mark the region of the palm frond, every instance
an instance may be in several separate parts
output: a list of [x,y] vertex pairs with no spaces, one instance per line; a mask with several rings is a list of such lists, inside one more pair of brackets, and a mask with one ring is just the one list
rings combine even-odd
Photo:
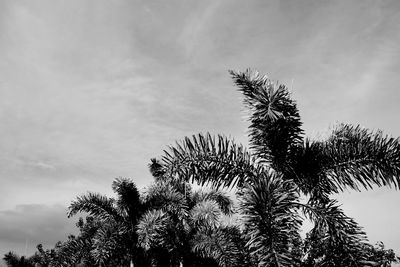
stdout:
[[365,249],[367,238],[365,233],[359,225],[351,218],[345,215],[338,204],[336,200],[332,200],[328,203],[325,203],[309,205],[303,205],[302,207],[304,214],[314,222],[314,227],[310,234],[308,244],[309,258],[322,257],[321,264],[336,263],[342,262],[342,266],[359,266],[360,262],[366,259],[367,255]]
[[323,151],[325,160],[322,172],[332,179],[337,184],[340,189],[347,187],[354,189],[359,190],[360,186],[366,189],[371,188],[375,185],[380,186],[393,186],[399,189],[400,181],[400,146],[399,139],[385,135],[380,131],[374,132],[356,125],[340,124],[333,132],[330,138],[325,142],[325,146]]
[[192,199],[194,203],[198,203],[202,201],[211,200],[215,201],[218,205],[222,212],[226,215],[231,215],[233,212],[233,202],[231,198],[225,193],[219,190],[212,189],[208,191],[206,191],[200,190],[193,193]]
[[299,188],[301,192],[312,197],[321,200],[326,198],[333,192],[339,192],[338,184],[328,178],[322,170],[324,165],[329,161],[324,153],[325,145],[322,141],[312,141],[307,138],[302,146],[299,145],[291,154],[291,161],[284,170],[284,178],[287,179],[293,180]]
[[205,135],[199,134],[190,138],[186,137],[183,141],[177,142],[176,146],[172,146],[167,150],[162,158],[162,163],[165,169],[166,174],[174,175],[181,179],[188,181],[195,181],[201,185],[205,185],[210,184],[217,188],[223,186],[228,187],[241,186],[248,177],[252,175],[255,163],[251,156],[242,145],[239,145],[223,136],[214,137],[208,133]]
[[219,227],[207,232],[203,231],[197,233],[192,241],[192,251],[201,256],[201,257],[214,259],[218,264],[218,266],[225,267],[239,267],[250,266],[249,260],[246,257],[244,243],[244,241],[241,237],[241,233],[237,228],[232,226],[233,227]]
[[113,181],[112,186],[113,191],[118,195],[117,202],[116,200],[117,207],[120,211],[121,214],[126,214],[133,226],[135,225],[138,219],[141,214],[143,209],[142,204],[140,198],[140,194],[135,184],[131,179],[125,178],[118,178]]
[[167,235],[168,235],[167,230],[170,224],[170,218],[167,213],[161,210],[152,210],[145,213],[139,221],[137,226],[138,242],[139,245],[146,250],[148,250],[151,248],[158,247],[162,246],[165,242]]
[[121,250],[122,249],[120,245],[124,235],[126,234],[127,230],[122,224],[115,222],[109,222],[103,225],[96,233],[93,239],[93,248],[91,252],[96,262],[100,264],[104,264],[113,258],[114,254],[123,254]]
[[176,216],[181,219],[186,218],[188,214],[188,204],[185,195],[177,190],[174,186],[166,182],[159,181],[151,185],[148,189],[146,193],[146,205],[155,209],[161,209],[168,213]]
[[155,158],[153,158],[149,161],[152,161],[148,164],[149,170],[150,172],[155,179],[160,179],[163,175],[164,177],[165,171],[163,170],[163,166],[160,161]]
[[217,202],[213,200],[204,200],[197,203],[191,210],[189,215],[194,228],[198,229],[201,228],[214,228],[218,227],[220,222],[220,218],[222,213]]
[[90,255],[85,255],[86,252],[89,247],[89,250],[91,245],[89,241],[81,238],[78,239],[74,238],[66,241],[62,243],[60,247],[57,248],[57,252],[56,253],[57,257],[52,259],[53,263],[54,264],[51,265],[55,265],[54,262],[56,262],[62,266],[70,266],[74,265],[78,263],[83,259],[88,257]]
[[292,258],[291,248],[292,240],[295,239],[301,224],[301,219],[295,210],[297,209],[296,204],[299,197],[296,186],[290,181],[283,180],[280,174],[271,170],[268,172],[260,173],[258,177],[246,185],[239,193],[240,208],[242,212],[245,226],[247,230],[248,241],[246,245],[252,256],[256,258],[260,266],[292,266],[293,259]]
[[271,163],[276,170],[280,170],[285,164],[292,149],[303,142],[303,131],[301,128],[302,124],[295,101],[291,99],[288,89],[283,85],[279,85],[275,84],[266,76],[261,75],[257,72],[249,70],[243,72],[229,71],[235,83],[244,96],[244,104],[250,109],[250,132],[249,132],[251,148],[255,150],[257,156]]
[[97,193],[92,193],[90,192],[86,194],[78,197],[78,198],[70,203],[68,217],[70,217],[80,212],[86,212],[93,216],[97,218],[104,219],[112,218],[117,220],[121,219],[121,214],[119,214],[115,206],[115,201],[112,199]]

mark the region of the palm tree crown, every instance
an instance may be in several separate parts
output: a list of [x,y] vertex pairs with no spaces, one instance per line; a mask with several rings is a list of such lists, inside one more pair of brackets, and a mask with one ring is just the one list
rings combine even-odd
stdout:
[[116,199],[106,197],[97,193],[88,193],[77,198],[69,207],[69,216],[73,216],[79,212],[85,212],[90,214],[95,220],[100,222],[100,226],[96,230],[92,240],[92,245],[91,254],[98,264],[105,265],[110,264],[114,261],[118,260],[124,262],[132,261],[137,264],[143,264],[144,258],[142,249],[137,246],[137,241],[136,226],[139,220],[146,208],[145,204],[141,201],[140,194],[133,181],[125,178],[118,178],[113,181],[112,188],[117,195]]
[[[145,199],[151,209],[146,212],[140,220],[137,229],[139,237],[139,243],[153,258],[154,266],[177,266],[181,265],[186,266],[243,266],[244,255],[233,239],[227,237],[239,236],[239,231],[233,226],[227,226],[222,223],[222,215],[229,216],[233,211],[233,203],[227,195],[218,190],[202,191],[204,190],[193,191],[189,183],[171,180],[168,176],[159,176],[156,182],[147,189]],[[153,161],[154,168],[158,163]]]
[[[295,246],[302,220],[301,214],[313,221],[314,227],[308,235],[305,257],[298,262],[312,266],[358,266],[369,257],[366,252],[366,235],[354,220],[345,215],[335,200],[331,199],[332,194],[341,192],[346,189],[358,190],[371,188],[375,186],[393,186],[398,189],[400,178],[400,148],[399,139],[385,135],[380,131],[371,131],[358,125],[339,124],[325,140],[312,140],[305,137],[296,103],[285,86],[274,83],[264,75],[248,70],[244,72],[230,72],[235,83],[244,97],[244,103],[249,112],[249,131],[250,151],[221,135],[201,134],[183,140],[165,151],[157,170],[177,180],[194,181],[202,185],[207,184],[217,188],[224,187],[237,189],[237,194],[247,233],[247,247],[259,266],[296,266]],[[319,245],[319,254],[312,240],[322,240]],[[309,201],[303,204],[300,200],[300,196],[306,197]]]

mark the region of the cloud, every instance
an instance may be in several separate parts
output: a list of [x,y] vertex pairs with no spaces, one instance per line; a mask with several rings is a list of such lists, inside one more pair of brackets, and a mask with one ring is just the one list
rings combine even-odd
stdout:
[[76,234],[75,219],[67,219],[66,213],[67,211],[66,207],[58,205],[40,205],[28,204],[26,205],[19,205],[12,209],[0,211],[0,251],[2,255],[9,251],[14,251],[21,255],[26,253],[30,256],[36,249],[36,245],[41,244],[49,248],[55,245],[55,242],[65,240],[68,234]]

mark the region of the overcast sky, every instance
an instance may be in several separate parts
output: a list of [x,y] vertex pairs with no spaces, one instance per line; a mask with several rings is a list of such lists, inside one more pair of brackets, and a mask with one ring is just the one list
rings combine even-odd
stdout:
[[[247,145],[245,113],[241,99],[228,74],[229,69],[242,70],[254,68],[289,86],[298,104],[308,136],[320,136],[337,122],[359,123],[373,129],[381,129],[394,136],[400,136],[399,114],[400,54],[400,1],[214,1],[109,1],[12,1],[0,0],[0,255],[12,249],[20,254],[33,253],[38,242],[50,247],[73,231],[76,219],[66,219],[66,208],[74,197],[89,190],[109,194],[112,180],[117,177],[131,177],[141,189],[152,181],[146,166],[151,158],[159,156],[166,146],[183,137],[201,132],[223,133]],[[400,192],[381,188],[375,192],[343,194],[340,198],[348,215],[355,217],[365,229],[373,243],[380,240],[400,253],[399,207]]]

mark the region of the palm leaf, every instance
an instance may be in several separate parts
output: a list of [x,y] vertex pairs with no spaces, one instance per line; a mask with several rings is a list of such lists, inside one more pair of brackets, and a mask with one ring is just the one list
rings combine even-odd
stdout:
[[322,172],[332,179],[342,191],[346,187],[359,190],[360,186],[367,189],[374,185],[381,186],[393,186],[398,189],[400,182],[400,146],[399,139],[385,135],[380,131],[373,132],[358,126],[343,124],[337,127],[333,132],[331,136],[325,143],[323,152],[325,160]]
[[322,141],[312,141],[307,138],[303,145],[299,146],[291,152],[291,161],[285,169],[283,178],[286,180],[291,180],[295,182],[301,192],[320,201],[324,199],[329,199],[329,195],[333,192],[339,192],[338,184],[322,172],[324,166],[328,161],[327,157],[324,153],[325,145]]
[[119,213],[123,214],[129,219],[132,226],[136,225],[138,218],[142,213],[143,207],[140,198],[140,194],[135,184],[132,180],[125,178],[118,178],[113,181],[112,186],[113,191],[117,194],[118,197],[116,203],[118,208],[120,212]]
[[115,201],[112,199],[97,193],[92,193],[90,192],[85,195],[79,196],[76,200],[71,202],[69,209],[68,218],[80,212],[86,212],[95,217],[101,219],[106,219],[110,218],[118,220],[122,220],[122,216],[119,213],[115,206]]
[[286,177],[293,179],[303,192],[317,198],[327,198],[328,194],[341,192],[348,188],[354,189],[359,191],[361,188],[370,189],[374,186],[390,186],[399,187],[400,179],[400,146],[399,139],[385,135],[380,131],[373,131],[357,126],[342,124],[335,128],[330,137],[324,141],[314,141],[306,140],[303,146],[298,146],[296,150],[292,154],[291,168],[286,168]]
[[145,213],[139,221],[137,226],[138,242],[139,245],[146,250],[156,247],[162,247],[168,239],[166,238],[168,235],[167,230],[170,224],[170,218],[167,213],[161,210],[152,210]]
[[286,163],[291,150],[303,142],[303,134],[302,125],[296,103],[291,98],[288,89],[283,85],[274,84],[269,80],[267,76],[263,76],[258,73],[249,70],[242,72],[229,71],[235,83],[244,96],[244,104],[250,109],[250,132],[249,132],[251,148],[255,150],[257,156],[271,163],[276,170],[280,170]]
[[223,186],[228,187],[241,186],[248,177],[251,176],[254,170],[254,161],[248,152],[241,146],[223,136],[212,137],[209,133],[205,135],[200,134],[191,138],[186,137],[183,141],[179,142],[173,147],[169,147],[162,158],[162,162],[165,169],[165,173],[187,181],[195,181],[202,185],[210,184],[217,188]]
[[215,228],[219,226],[220,218],[222,213],[217,202],[213,200],[204,200],[197,203],[191,210],[189,215],[194,228],[198,229],[201,228]]
[[152,175],[155,179],[159,179],[165,175],[165,173],[163,169],[163,165],[160,162],[160,161],[155,158],[152,158],[150,163],[148,164],[149,170]]
[[88,257],[90,255],[85,255],[89,246],[89,249],[91,245],[89,241],[79,238],[72,238],[62,243],[57,249],[56,253],[57,257],[52,259],[53,263],[52,265],[71,266],[78,263],[83,259]]
[[212,190],[206,192],[202,190],[197,191],[193,193],[192,199],[193,203],[198,203],[202,201],[211,200],[215,201],[218,205],[221,211],[226,215],[231,215],[233,212],[233,203],[230,197],[225,193],[219,190],[212,189]]
[[[98,230],[93,238],[93,248],[91,252],[93,256],[97,263],[104,264],[113,258],[114,254],[121,254],[123,248],[119,245],[122,244],[123,237],[127,230],[123,225],[113,221],[111,221],[105,224]],[[125,253],[126,256],[129,253]]]
[[151,207],[154,209],[161,209],[168,213],[172,214],[181,220],[185,219],[188,214],[188,204],[185,195],[177,190],[175,187],[167,182],[160,181],[151,185],[147,190],[145,198],[146,206]]
[[[302,205],[303,213],[314,222],[314,227],[310,234],[310,241],[308,247],[310,258],[320,257],[322,256],[321,266],[332,264],[339,264],[341,261],[341,266],[357,266],[361,261],[366,260],[367,255],[365,249],[367,238],[365,233],[359,225],[351,218],[345,215],[335,200],[332,200],[328,203],[324,203],[309,205]],[[315,253],[315,251],[319,251],[320,253]]]
[[192,251],[201,256],[201,257],[214,259],[218,264],[218,266],[225,267],[242,267],[250,265],[245,253],[244,242],[241,238],[241,233],[236,227],[230,226],[232,227],[222,227],[213,229],[209,231],[202,231],[195,235],[194,239],[192,241]]
[[256,258],[260,266],[292,266],[293,259],[290,245],[295,238],[301,224],[300,218],[296,211],[296,204],[298,200],[298,196],[297,189],[293,183],[289,181],[283,181],[282,176],[271,170],[267,172],[260,173],[258,178],[245,185],[245,186],[239,193],[240,206],[244,219],[244,224],[247,230],[248,241],[246,245],[252,256]]

